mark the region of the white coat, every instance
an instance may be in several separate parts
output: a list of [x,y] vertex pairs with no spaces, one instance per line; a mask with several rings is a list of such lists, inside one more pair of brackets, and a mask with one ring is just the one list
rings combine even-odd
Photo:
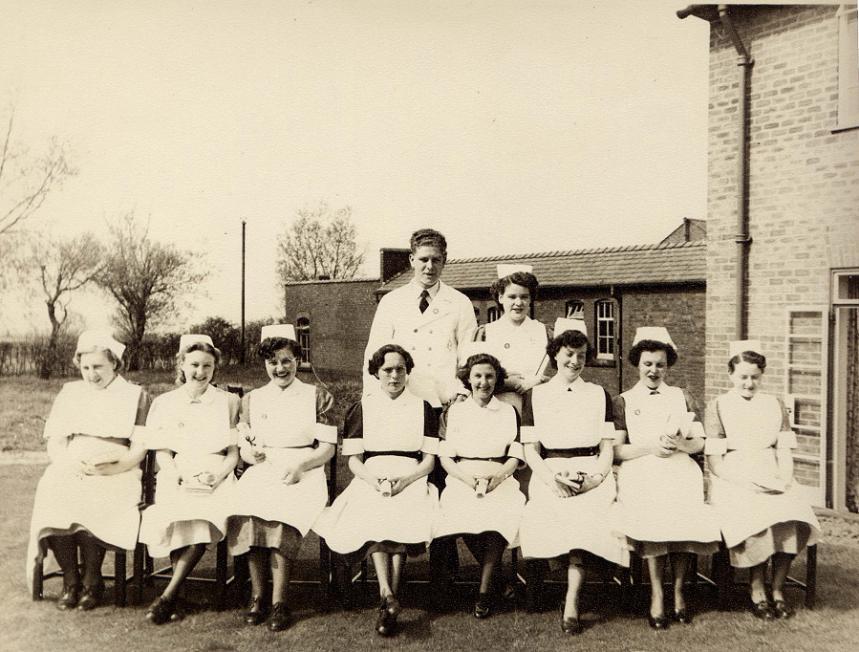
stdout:
[[393,290],[382,298],[376,311],[365,351],[364,392],[377,388],[379,381],[368,374],[366,364],[375,351],[385,344],[393,343],[401,346],[411,354],[415,363],[408,385],[411,392],[437,407],[451,398],[461,386],[456,377],[458,350],[466,343],[471,341],[477,327],[473,305],[466,295],[441,282],[438,291],[425,312],[421,314],[419,306],[421,288],[411,281],[406,286]]

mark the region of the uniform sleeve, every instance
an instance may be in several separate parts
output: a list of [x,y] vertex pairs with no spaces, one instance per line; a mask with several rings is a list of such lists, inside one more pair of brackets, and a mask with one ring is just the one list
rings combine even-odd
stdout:
[[613,400],[612,411],[615,429],[618,433],[619,443],[623,441],[627,432],[628,432],[625,416],[625,400],[623,396],[619,395]]
[[344,419],[342,453],[345,457],[364,453],[363,434],[363,416],[362,403],[358,401],[350,407]]
[[605,404],[605,412],[601,435],[601,439],[609,439],[617,441],[618,439],[618,433],[615,427],[614,412],[614,405],[610,395],[604,387],[603,389]]
[[145,389],[141,388],[138,399],[138,403],[135,418],[135,422],[130,441],[133,443],[138,443],[145,444],[146,428],[146,424],[149,410],[151,406],[151,398],[149,394]]
[[786,408],[782,400],[777,397],[782,416],[782,422],[776,445],[780,449],[793,449],[798,447],[796,436],[790,426],[789,416]]
[[[438,455],[453,458],[458,457],[455,443],[456,437],[456,419],[454,414],[452,420],[452,415],[455,411],[455,407],[459,403],[453,402],[444,409],[439,418],[439,440]],[[453,434],[453,439],[449,436]]]
[[315,438],[320,442],[328,443],[337,445],[337,429],[333,421],[333,413],[334,399],[331,393],[325,388],[317,386],[315,395],[316,403],[316,417]]
[[250,421],[250,400],[251,392],[247,392],[249,393],[244,394],[241,400],[240,418],[239,421],[249,427],[251,422]]
[[705,411],[705,425],[706,437],[704,454],[709,455],[724,455],[727,451],[727,442],[725,430],[719,414],[718,403],[718,399],[714,398],[709,402]]
[[146,420],[146,426],[145,435],[142,439],[145,447],[151,450],[172,450],[169,438],[169,433],[163,429],[164,421],[164,395],[163,394],[154,398],[151,403]]
[[237,446],[239,439],[238,432],[236,428],[239,420],[241,409],[241,398],[236,394],[228,391],[229,423],[229,438],[228,445]]
[[70,391],[65,384],[56,397],[53,403],[45,424],[43,435],[44,439],[57,438],[65,438],[71,435],[68,425],[67,412],[70,394]]
[[516,431],[514,441],[509,444],[507,454],[508,457],[512,457],[523,463],[525,462],[524,449],[521,440],[521,424],[518,412],[514,408],[512,410],[515,420],[515,425]]
[[437,411],[427,402],[423,400],[424,430],[424,436],[421,451],[427,454],[435,455],[439,453],[439,419]]

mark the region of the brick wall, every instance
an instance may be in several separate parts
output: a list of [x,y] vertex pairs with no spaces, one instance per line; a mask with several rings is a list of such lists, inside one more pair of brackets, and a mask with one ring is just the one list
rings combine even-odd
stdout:
[[380,284],[375,280],[359,281],[323,281],[285,286],[285,319],[294,325],[299,317],[308,317],[311,327],[311,359],[316,372],[327,377],[344,377],[360,378],[362,371],[363,355],[376,305],[375,291]]
[[[755,61],[750,81],[749,230],[753,241],[749,249],[748,337],[761,339],[768,354],[767,390],[784,394],[786,310],[801,304],[828,308],[830,267],[859,265],[859,130],[836,132],[838,27],[835,16],[837,6],[731,7],[734,24]],[[725,366],[727,342],[735,338],[734,264],[737,200],[737,92],[739,77],[736,52],[723,28],[715,24],[711,31],[709,122],[706,393],[708,399],[729,387]]]

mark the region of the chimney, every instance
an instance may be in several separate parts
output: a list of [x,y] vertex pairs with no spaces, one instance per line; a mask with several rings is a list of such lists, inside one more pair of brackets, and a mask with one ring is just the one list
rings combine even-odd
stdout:
[[380,248],[380,282],[385,283],[392,278],[410,267],[409,259],[410,249],[406,248]]

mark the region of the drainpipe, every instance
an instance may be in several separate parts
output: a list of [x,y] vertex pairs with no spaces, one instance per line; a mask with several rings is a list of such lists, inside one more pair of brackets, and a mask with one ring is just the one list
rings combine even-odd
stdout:
[[738,55],[737,65],[740,69],[740,80],[738,92],[738,108],[737,189],[737,225],[735,238],[736,248],[735,270],[736,276],[735,302],[736,306],[735,333],[736,339],[746,339],[747,333],[746,313],[747,303],[747,286],[746,281],[748,262],[748,250],[751,243],[748,228],[748,185],[749,180],[748,167],[749,152],[748,121],[747,112],[750,74],[754,61],[743,44],[730,18],[727,5],[718,5],[718,12],[721,23],[731,39]]

